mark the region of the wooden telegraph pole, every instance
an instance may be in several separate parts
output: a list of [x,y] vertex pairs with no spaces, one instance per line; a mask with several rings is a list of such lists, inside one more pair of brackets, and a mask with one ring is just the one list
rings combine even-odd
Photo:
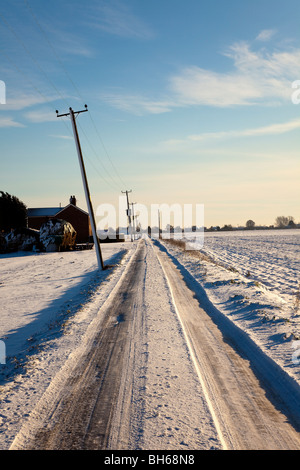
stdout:
[[[125,190],[127,191],[122,191],[123,194],[126,194],[127,200],[127,213],[129,225],[130,234],[131,238],[131,241],[133,241],[132,234],[131,214],[129,199],[128,194],[132,192],[132,190]],[[128,233],[128,227],[127,229],[127,235]]]
[[158,210],[158,229],[159,239],[163,238],[162,237],[161,222],[161,217],[160,210]]
[[136,236],[135,238],[136,232],[136,228],[135,217],[136,219],[134,212],[134,205],[137,203],[132,203],[130,204],[132,208],[132,213],[133,229],[133,240],[135,240]]
[[71,107],[69,109],[69,113],[63,114],[58,114],[58,111],[56,111],[57,117],[70,116],[71,118],[72,125],[76,146],[79,162],[83,183],[86,200],[87,205],[90,219],[93,236],[96,253],[97,256],[98,266],[101,270],[105,269],[102,256],[99,239],[97,235],[94,214],[90,194],[87,179],[79,138],[76,122],[76,116],[81,113],[89,111],[86,104],[85,106],[86,110],[76,111],[75,113]]

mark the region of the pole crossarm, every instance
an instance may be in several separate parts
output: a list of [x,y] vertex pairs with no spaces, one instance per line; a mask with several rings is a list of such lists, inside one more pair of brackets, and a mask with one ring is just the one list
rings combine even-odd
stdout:
[[69,113],[59,114],[59,112],[60,111],[56,110],[57,117],[62,117],[69,116],[73,113],[75,115],[77,115],[84,112],[87,112],[88,111],[87,107],[88,108],[86,104],[85,107],[86,109],[78,111],[73,111],[72,108],[69,108],[70,112]]

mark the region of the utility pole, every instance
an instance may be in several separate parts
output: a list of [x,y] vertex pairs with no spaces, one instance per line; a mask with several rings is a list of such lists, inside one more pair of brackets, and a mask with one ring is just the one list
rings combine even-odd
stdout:
[[97,235],[94,214],[90,194],[87,179],[79,138],[76,122],[76,117],[81,113],[89,111],[86,104],[85,106],[86,110],[76,111],[75,113],[71,107],[69,109],[70,112],[65,114],[58,114],[58,111],[56,111],[57,117],[70,116],[71,118],[72,125],[76,146],[79,162],[83,183],[86,200],[87,205],[90,219],[93,236],[94,242],[97,258],[98,263],[98,267],[103,270],[105,269],[101,252],[99,239]]
[[[123,194],[126,194],[127,200],[127,213],[129,225],[130,230],[131,240],[132,242],[132,232],[131,219],[131,215],[129,199],[128,194],[132,192],[132,190],[125,190],[127,191],[122,191]],[[127,235],[128,233],[128,226],[127,228]]]
[[130,204],[132,208],[132,212],[133,228],[133,238],[135,241],[136,227],[135,220],[134,209],[134,205],[137,203],[132,203]]
[[158,210],[158,229],[159,239],[161,239],[162,238],[161,233],[161,221],[160,210]]

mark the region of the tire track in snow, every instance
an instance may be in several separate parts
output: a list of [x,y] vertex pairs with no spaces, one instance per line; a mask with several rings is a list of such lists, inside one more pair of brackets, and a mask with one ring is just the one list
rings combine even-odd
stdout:
[[[300,443],[299,424],[295,418],[295,429],[283,411],[289,403],[282,403],[282,399],[286,394],[287,399],[297,403],[297,397],[292,395],[295,390],[282,380],[280,397],[275,395],[277,390],[270,389],[270,383],[264,382],[266,388],[262,388],[262,376],[258,379],[251,368],[257,367],[269,378],[272,373],[268,369],[273,369],[260,357],[254,357],[255,353],[253,346],[247,345],[243,353],[237,353],[234,335],[234,326],[229,332],[229,325],[221,322],[215,323],[209,315],[201,308],[199,298],[188,288],[180,271],[170,259],[167,254],[155,247],[154,249],[164,270],[172,295],[174,304],[178,315],[202,386],[221,441],[224,449],[257,449],[299,449]],[[272,383],[280,378],[276,373]],[[245,351],[249,353],[249,357],[244,357]],[[267,398],[272,396],[272,402]]]
[[[175,310],[183,330],[185,338],[187,344],[202,388],[214,423],[222,446],[223,450],[227,450],[228,449],[226,441],[223,434],[222,428],[226,428],[225,423],[221,427],[220,420],[221,414],[219,410],[218,414],[219,418],[217,416],[214,406],[217,407],[217,401],[215,400],[212,401],[210,397],[213,393],[211,389],[209,394],[207,387],[208,383],[208,379],[204,377],[205,371],[201,372],[201,368],[199,367],[199,363],[197,359],[196,354],[178,310],[171,283],[161,258],[156,251],[156,254],[167,281],[170,291]],[[227,429],[227,440],[230,439],[231,440],[229,431]],[[152,244],[153,250],[154,248]]]
[[78,349],[55,378],[13,443],[10,449],[39,449],[44,450],[95,449],[146,449],[208,449],[221,447],[200,386],[197,380],[161,268],[149,241],[141,241],[134,255],[113,292],[99,312],[100,321],[96,322],[90,333],[86,345]]

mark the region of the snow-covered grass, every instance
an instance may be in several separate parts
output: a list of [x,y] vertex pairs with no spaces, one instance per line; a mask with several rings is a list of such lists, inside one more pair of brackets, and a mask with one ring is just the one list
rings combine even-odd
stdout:
[[[41,253],[37,254],[22,252],[5,255],[0,255],[0,294],[1,298],[0,315],[0,339],[5,342],[6,347],[7,365],[21,354],[30,349],[29,345],[34,342],[36,335],[63,324],[80,308],[86,303],[93,292],[93,285],[97,285],[100,279],[104,279],[110,274],[110,270],[99,271],[94,250],[83,251],[52,253]],[[105,261],[109,264],[119,261],[124,253],[124,244],[110,244],[103,247]]]
[[216,308],[230,319],[253,339],[260,348],[300,384],[300,367],[299,363],[300,351],[300,320],[299,295],[300,274],[299,270],[300,260],[300,230],[267,230],[265,231],[210,232],[205,233],[204,244],[203,248],[198,251],[184,251],[178,242],[162,242],[172,256],[181,263],[194,278],[205,290],[209,298]]
[[6,350],[6,365],[0,364],[0,449],[6,449],[23,422],[72,352],[80,346],[84,334],[121,276],[134,249],[133,244],[127,243],[102,244],[103,264],[113,266],[101,272],[98,268],[95,250],[86,251],[36,254],[23,252],[0,256],[0,339]]
[[[38,254],[20,253],[0,256],[0,339],[6,345],[6,365],[0,364],[0,449],[7,449],[21,426],[73,352],[81,348],[83,337],[124,272],[136,248],[137,241],[103,245],[104,263],[116,266],[102,272],[98,270],[95,251]],[[199,293],[204,292],[219,311],[250,336],[257,345],[300,385],[300,347],[297,341],[300,336],[299,281],[299,250],[300,230],[279,230],[278,231],[205,233],[204,247],[199,251],[185,251],[177,245],[164,241],[159,242],[166,248],[171,256],[190,273],[195,281],[194,288],[199,287]],[[170,327],[166,319],[165,332]]]

